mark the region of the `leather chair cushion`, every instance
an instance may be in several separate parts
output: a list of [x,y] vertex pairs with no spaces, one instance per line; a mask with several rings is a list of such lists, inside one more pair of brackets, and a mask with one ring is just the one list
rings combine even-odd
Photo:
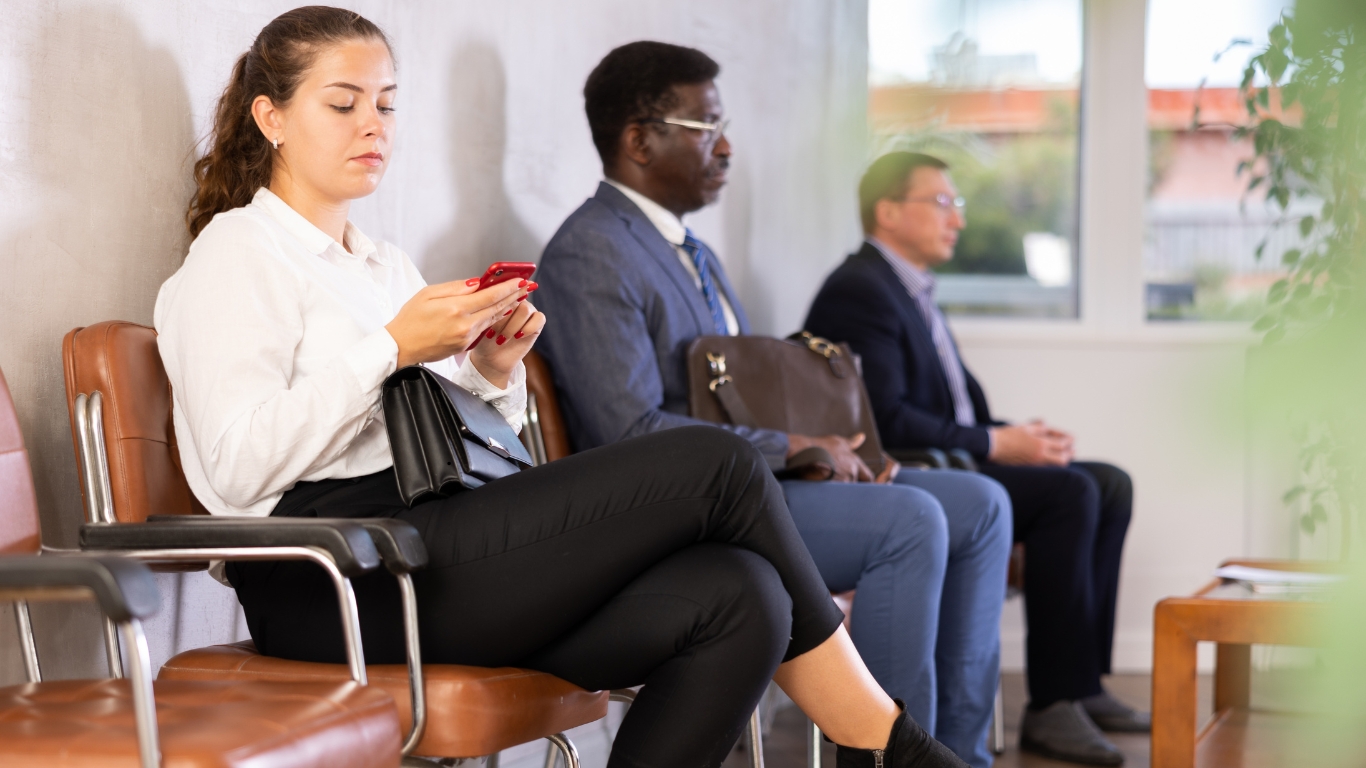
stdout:
[[[421,755],[458,758],[482,756],[597,720],[606,715],[609,691],[589,692],[549,674],[524,669],[428,664],[424,665],[428,718],[425,733],[414,753]],[[186,651],[170,659],[160,671],[159,680],[341,680],[349,677],[346,666],[292,661],[259,655],[250,641]],[[368,665],[369,683],[389,693],[397,704],[404,734],[411,726],[411,710],[406,665]]]
[[75,445],[74,401],[78,394],[101,391],[106,448],[115,515],[120,522],[141,522],[152,514],[201,514],[205,511],[190,492],[179,463],[180,457],[172,423],[171,387],[158,351],[155,329],[123,321],[109,321],[70,331],[63,341],[66,392]]
[[572,450],[560,407],[552,370],[543,357],[533,350],[524,357],[527,390],[536,396],[538,415],[547,461],[553,461],[571,454]]
[[[346,768],[398,767],[400,761],[401,735],[392,699],[382,691],[349,683],[206,683],[159,681],[154,684],[164,768],[264,768],[271,766]],[[10,768],[110,768],[139,765],[130,685],[124,680],[68,680],[0,688],[0,764]]]
[[12,399],[2,372],[0,372],[0,499],[5,500],[0,506],[0,554],[36,554],[40,548],[39,518],[29,462]]

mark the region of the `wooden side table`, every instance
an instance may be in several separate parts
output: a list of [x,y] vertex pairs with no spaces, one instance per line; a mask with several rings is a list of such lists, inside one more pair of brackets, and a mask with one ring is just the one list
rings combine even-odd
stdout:
[[[1295,716],[1249,710],[1251,644],[1310,646],[1316,641],[1311,628],[1318,624],[1324,604],[1310,600],[1254,593],[1237,584],[1216,579],[1189,597],[1163,599],[1155,607],[1151,768],[1222,768],[1281,765],[1277,754],[1281,736],[1293,727]],[[1196,645],[1200,640],[1217,642],[1213,719],[1196,734]],[[1293,571],[1326,571],[1331,565],[1298,561],[1232,560],[1224,564]]]

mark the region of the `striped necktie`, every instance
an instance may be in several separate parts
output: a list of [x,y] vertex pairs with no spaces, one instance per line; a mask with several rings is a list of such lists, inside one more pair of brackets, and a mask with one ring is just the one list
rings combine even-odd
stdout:
[[685,231],[685,238],[682,246],[690,255],[700,280],[702,292],[713,320],[716,335],[729,335],[727,323],[718,292],[710,274],[709,259],[709,250],[706,245],[694,237],[690,229]]

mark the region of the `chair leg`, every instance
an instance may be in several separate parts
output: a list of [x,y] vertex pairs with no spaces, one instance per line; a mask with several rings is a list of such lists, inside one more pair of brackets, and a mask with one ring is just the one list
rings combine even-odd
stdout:
[[750,760],[751,768],[764,768],[762,725],[760,708],[757,707],[751,717],[749,726],[750,744]]
[[818,725],[809,721],[809,730],[807,742],[808,762],[809,768],[822,768],[822,735]]
[[557,755],[563,758],[564,768],[580,768],[580,759],[574,743],[562,732],[545,737],[552,743],[553,749],[549,750],[547,755],[546,768],[554,768],[555,759]]
[[1004,712],[1002,688],[998,677],[998,684],[994,700],[992,722],[990,737],[990,749],[993,754],[1000,755],[1006,751],[1004,727]]

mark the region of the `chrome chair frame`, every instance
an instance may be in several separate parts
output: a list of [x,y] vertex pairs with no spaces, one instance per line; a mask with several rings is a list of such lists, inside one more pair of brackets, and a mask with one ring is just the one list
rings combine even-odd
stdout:
[[[150,654],[141,622],[137,618],[131,617],[115,625],[130,653],[132,697],[141,768],[160,768],[161,760]],[[80,587],[42,587],[20,588],[0,588],[0,601],[14,601],[19,615],[18,628],[24,655],[26,681],[38,684],[42,679],[27,603],[31,599],[47,601],[70,600],[90,600],[94,595],[89,589]],[[107,623],[114,623],[102,612]]]
[[[150,550],[119,550],[118,554],[151,563],[168,562],[306,560],[316,563],[326,571],[337,592],[350,677],[358,684],[368,685],[356,598],[349,578],[342,574],[331,555],[316,547],[241,547]],[[74,408],[81,479],[85,490],[87,523],[94,525],[120,525],[115,515],[103,423],[102,394],[98,390],[76,395]],[[412,754],[425,732],[427,721],[424,672],[422,666],[416,595],[411,575],[391,565],[389,569],[398,581],[403,611],[406,662],[408,670],[412,723],[402,748],[404,766],[431,766],[433,761]],[[120,650],[113,623],[104,617],[105,648],[111,676],[120,678],[124,676]],[[564,755],[567,768],[580,768],[577,750],[566,734],[556,733],[546,738]],[[24,662],[28,665],[28,648],[26,644]],[[37,663],[35,648],[32,663]]]

